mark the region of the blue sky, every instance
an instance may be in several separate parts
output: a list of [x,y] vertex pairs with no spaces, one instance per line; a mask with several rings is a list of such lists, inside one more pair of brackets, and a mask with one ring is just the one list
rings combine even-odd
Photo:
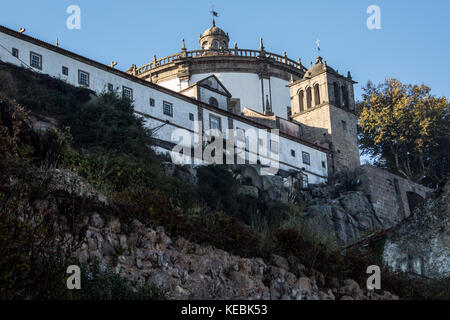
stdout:
[[[359,82],[355,87],[356,98],[360,98],[361,88],[370,80],[376,83],[382,82],[387,77],[395,77],[403,82],[417,84],[424,83],[430,86],[434,95],[450,97],[449,79],[450,65],[450,0],[413,1],[409,0],[347,0],[343,1],[329,0],[313,1],[291,0],[281,1],[251,0],[199,0],[185,1],[130,0],[126,1],[86,0],[24,0],[20,1],[1,1],[0,24],[15,29],[26,27],[27,34],[52,43],[59,37],[60,46],[106,64],[114,60],[119,62],[118,68],[125,70],[133,63],[139,66],[151,61],[154,54],[160,57],[178,52],[181,47],[181,39],[185,38],[188,50],[199,49],[198,37],[211,23],[210,8],[213,3],[220,15],[216,24],[230,34],[232,47],[235,41],[240,48],[258,49],[259,38],[263,37],[266,50],[281,54],[286,51],[289,57],[296,60],[300,56],[305,66],[317,56],[315,40],[321,39],[322,55],[332,67],[345,74],[350,70],[355,80]],[[81,6],[81,30],[70,30],[66,29],[67,7],[74,4]],[[366,23],[368,16],[366,10],[369,5],[378,5],[381,9],[382,30],[367,30]]]

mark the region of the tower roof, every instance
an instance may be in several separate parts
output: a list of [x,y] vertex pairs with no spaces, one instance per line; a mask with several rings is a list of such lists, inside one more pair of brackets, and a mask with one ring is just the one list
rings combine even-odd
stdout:
[[316,62],[315,65],[311,66],[310,68],[305,74],[304,78],[310,78],[322,73],[322,72],[327,71],[337,72],[335,70],[327,65],[326,62],[324,64],[323,58],[319,56],[316,58]]
[[212,26],[203,32],[200,36],[200,44],[202,49],[227,49],[229,42],[229,35],[224,31],[215,25],[215,21],[213,18]]
[[203,32],[202,37],[209,36],[218,36],[216,35],[228,37],[228,35],[221,29],[215,25],[215,21],[213,19],[213,24],[211,28],[209,28]]

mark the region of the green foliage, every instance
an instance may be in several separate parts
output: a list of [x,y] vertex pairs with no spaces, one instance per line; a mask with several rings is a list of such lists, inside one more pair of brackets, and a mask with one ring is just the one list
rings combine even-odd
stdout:
[[[81,290],[77,290],[71,291],[72,296],[71,299],[78,300],[156,300],[166,300],[167,298],[165,289],[155,286],[137,286],[137,288],[132,288],[130,285],[128,280],[119,274],[115,273],[111,267],[107,266],[102,268],[99,263],[92,263],[89,267],[82,265],[81,270]],[[74,263],[75,265],[79,265],[78,263]]]
[[46,75],[39,75],[27,69],[19,68],[15,66],[2,63],[0,65],[0,92],[7,97],[11,99],[16,99],[18,103],[25,106],[29,109],[44,116],[52,116],[61,119],[68,119],[73,112],[81,105],[89,101],[93,92],[84,88],[72,86],[62,81]]
[[425,184],[433,187],[449,174],[450,158],[450,105],[445,97],[440,98],[430,95],[431,89],[424,85],[419,86],[406,85],[395,79],[387,79],[386,82],[377,86],[369,82],[364,89],[363,99],[358,105],[358,110],[360,117],[359,129],[360,135],[360,146],[366,154],[378,159],[378,164],[391,170],[413,181]]
[[[152,192],[143,192],[139,194],[120,194],[125,197],[117,202],[123,206],[118,212],[126,212],[124,219],[138,218],[140,221],[157,226],[163,226],[168,234],[174,237],[181,237],[200,244],[212,245],[216,247],[230,252],[237,255],[246,256],[257,256],[262,253],[261,248],[260,236],[235,218],[229,215],[204,206],[196,206],[193,204],[184,207],[180,206],[174,194],[169,194],[164,191],[157,191],[153,190]],[[128,199],[132,199],[131,203]]]
[[153,154],[150,148],[151,142],[151,131],[143,126],[143,119],[138,117],[134,113],[134,108],[130,101],[126,99],[118,98],[115,93],[104,93],[97,98],[93,99],[88,103],[82,104],[70,113],[70,117],[64,118],[64,125],[70,127],[72,135],[74,139],[73,144],[76,148],[83,148],[85,149],[98,148],[109,151],[113,150],[119,153],[136,156],[145,159],[149,159],[149,156]]
[[221,211],[233,212],[237,211],[237,205],[236,201],[238,185],[229,169],[226,165],[212,165],[214,166],[203,167],[199,168],[197,173],[198,179],[198,192],[201,199],[210,207],[216,210]]
[[42,192],[42,186],[30,181],[18,181],[17,185],[13,188],[0,192],[0,300],[31,299],[53,299],[58,297],[62,298],[67,296],[67,290],[62,286],[64,278],[66,261],[77,244],[75,242],[63,240],[59,235],[47,210],[39,211],[31,205],[38,200],[45,201],[45,196]]

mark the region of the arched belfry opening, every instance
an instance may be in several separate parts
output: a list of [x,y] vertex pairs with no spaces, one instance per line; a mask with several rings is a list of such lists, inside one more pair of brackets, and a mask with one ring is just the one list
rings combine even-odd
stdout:
[[311,87],[308,87],[306,91],[307,106],[307,110],[308,109],[312,108],[312,91]]
[[315,84],[314,87],[314,92],[315,104],[316,106],[321,104],[320,95],[320,91],[319,84]]
[[304,97],[305,95],[303,90],[300,90],[298,94],[299,104],[299,112],[303,112],[304,110]]
[[340,106],[341,103],[340,100],[339,86],[337,82],[335,82],[333,83],[334,99],[334,103],[336,106]]
[[343,102],[343,106],[348,109],[349,108],[348,93],[347,88],[344,86],[342,86],[342,94]]

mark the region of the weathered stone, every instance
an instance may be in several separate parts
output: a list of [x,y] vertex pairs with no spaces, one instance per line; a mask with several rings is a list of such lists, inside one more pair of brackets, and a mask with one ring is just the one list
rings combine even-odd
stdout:
[[410,272],[437,279],[446,278],[450,276],[450,219],[450,183],[447,183],[441,195],[436,199],[429,198],[422,208],[418,208],[412,216],[388,233],[383,255],[383,261],[396,271]]
[[362,299],[363,295],[363,293],[359,286],[357,282],[351,279],[346,279],[348,280],[343,281],[343,284],[339,290],[339,293],[344,296],[350,296],[354,298],[355,299]]
[[119,219],[117,218],[113,219],[108,222],[108,227],[112,232],[117,234],[121,232],[121,224]]
[[104,222],[103,220],[98,213],[92,214],[90,223],[93,227],[98,228],[102,228],[104,226]]
[[302,264],[300,263],[299,259],[293,256],[290,256],[288,259],[289,266],[289,270],[299,278],[305,276],[306,271],[306,267]]
[[319,204],[313,205],[307,208],[304,216],[306,220],[315,227],[315,231],[321,237],[325,237],[329,235],[330,231],[334,233],[334,238],[341,244],[349,244],[359,239],[370,231],[382,229],[382,225],[380,221],[373,210],[372,206],[366,196],[360,192],[348,192],[341,195],[338,199],[330,200],[325,200]]
[[241,185],[243,186],[239,186],[238,193],[241,196],[248,196],[254,198],[258,198],[259,194],[259,192],[258,188],[251,186]]
[[299,279],[297,283],[298,287],[302,290],[302,293],[307,293],[305,294],[311,295],[313,291],[312,284],[310,279],[306,277],[303,277]]
[[240,175],[245,179],[245,178],[250,179],[251,182],[253,186],[261,190],[265,190],[262,183],[262,179],[258,172],[258,170],[252,166],[242,166],[240,167],[241,171]]
[[314,269],[312,269],[311,273],[313,278],[318,286],[321,288],[323,288],[325,285],[325,279],[324,275],[320,272]]
[[[135,285],[154,284],[167,289],[170,299],[263,299],[306,300],[323,299],[332,300],[336,298],[331,289],[317,288],[316,283],[322,284],[321,274],[315,270],[309,271],[294,257],[285,258],[274,254],[267,265],[261,258],[251,259],[238,257],[210,246],[206,247],[191,243],[184,239],[171,240],[160,226],[155,229],[147,228],[137,220],[133,220],[132,227],[124,227],[130,230],[129,236],[121,233],[124,228],[113,227],[111,223],[99,228],[88,225],[86,233],[86,237],[77,254],[81,261],[91,262],[96,259],[102,266],[111,265],[115,272],[119,272]],[[353,282],[348,281],[342,285],[347,293],[343,295],[356,299],[367,298],[358,293]],[[382,295],[371,295],[370,299],[395,299],[395,296],[386,293]],[[312,278],[304,277],[305,273],[312,274]],[[303,275],[298,280],[295,273]]]
[[289,265],[288,261],[284,258],[280,256],[276,255],[272,255],[271,258],[273,264],[278,267],[287,271],[289,271]]
[[116,250],[114,248],[110,243],[106,242],[104,242],[102,248],[102,254],[105,256],[112,256],[116,254]]

